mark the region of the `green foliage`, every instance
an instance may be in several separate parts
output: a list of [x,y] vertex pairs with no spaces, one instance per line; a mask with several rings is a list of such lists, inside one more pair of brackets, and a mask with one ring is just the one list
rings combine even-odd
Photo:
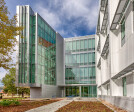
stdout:
[[14,104],[18,106],[19,104],[20,106],[20,102],[19,101],[15,101]]
[[0,103],[0,105],[5,106],[9,106],[12,102],[13,101],[7,100],[2,100]]
[[17,100],[13,99],[9,100],[10,99],[5,99],[1,101],[0,100],[0,105],[5,106],[10,106],[11,104],[14,105],[20,105],[21,103]]
[[9,17],[8,17],[10,13],[9,12],[7,6],[5,6],[6,4],[4,0],[0,0],[0,40],[1,38],[0,43],[0,57],[1,55],[0,63],[0,67],[4,68],[5,69],[9,69],[10,66],[14,64],[11,63],[12,59],[12,54],[15,50],[14,48],[16,44],[16,40],[15,36],[20,35],[22,30],[23,30],[23,27],[20,27],[16,26],[17,21],[16,16],[12,16],[14,17],[10,19]]
[[15,68],[12,68],[9,70],[9,74],[6,74],[4,78],[3,77],[2,82],[4,85],[5,86],[4,91],[6,93],[16,94],[17,92],[17,88],[15,86],[15,75],[16,71]]
[[[16,69],[15,68],[11,68],[9,71],[9,73],[5,75],[5,76],[2,80],[3,85],[4,83],[4,89],[3,89],[5,93],[11,93],[12,95],[17,93],[17,87],[15,87],[16,74],[15,76],[16,72]],[[18,94],[19,94],[23,95],[21,96],[24,97],[24,94],[30,95],[30,89],[29,88],[19,87],[18,88]]]
[[18,92],[18,93],[22,95],[23,98],[24,96],[24,94],[30,95],[30,89],[28,88],[19,87]]
[[13,105],[20,105],[20,102],[16,99],[11,99],[13,100],[9,100],[11,101]]

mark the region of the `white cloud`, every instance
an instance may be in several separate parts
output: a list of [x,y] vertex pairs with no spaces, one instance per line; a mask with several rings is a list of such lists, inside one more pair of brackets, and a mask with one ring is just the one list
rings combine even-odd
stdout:
[[96,27],[96,24],[98,12],[98,4],[97,4],[92,0],[69,0],[71,1],[67,0],[64,0],[64,4],[62,9],[62,13],[66,13],[66,17],[67,15],[68,19],[77,18],[81,17],[87,24],[90,30],[91,29],[93,28]]
[[[44,6],[43,2],[40,2],[36,3],[35,8],[38,13],[55,29],[61,34],[68,34],[66,33],[74,29],[78,26],[83,24],[87,26],[89,29],[89,31],[93,31],[93,29],[95,29],[97,23],[98,7],[98,0],[50,0],[46,3],[47,2],[44,2],[46,6]],[[63,24],[67,26],[70,25],[69,29],[65,29],[67,30],[65,31],[64,32],[62,28]],[[75,19],[75,23],[65,23],[72,20],[73,20]]]
[[56,28],[60,25],[58,24],[62,24],[59,22],[62,22],[58,19],[60,18],[56,15],[56,13],[51,12],[47,9],[44,8],[46,7],[42,7],[41,3],[40,6],[41,4],[40,8],[38,4],[35,6],[38,12],[46,21],[46,22],[50,24],[50,26],[54,27],[55,28]]

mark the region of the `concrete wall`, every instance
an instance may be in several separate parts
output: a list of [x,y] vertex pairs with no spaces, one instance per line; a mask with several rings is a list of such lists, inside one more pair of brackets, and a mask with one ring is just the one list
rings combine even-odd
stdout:
[[58,33],[56,33],[56,84],[59,85],[64,85],[65,83],[65,79],[64,70],[65,72],[64,65],[64,41],[63,37],[60,37],[62,36]]
[[106,101],[111,103],[112,104],[124,109],[129,111],[134,112],[134,105],[133,107],[134,103],[134,98],[130,97],[126,97],[116,96],[112,96],[100,95],[102,96],[99,95],[98,97]]
[[58,86],[48,85],[43,85],[42,88],[42,97],[47,98],[60,97],[62,97],[62,91]]
[[42,85],[42,87],[30,87],[30,98],[49,98],[62,97],[62,89],[57,86],[51,85]]
[[[114,30],[110,30],[110,27],[112,23],[116,11],[119,3],[119,0],[108,0],[108,18],[109,26],[107,27],[109,36],[109,52],[107,58],[101,57],[101,53],[100,54],[97,51],[96,63],[98,63],[98,60],[101,58],[101,69],[96,68],[98,69],[96,71],[97,75],[98,87],[98,93],[99,97],[115,105],[128,110],[130,111],[134,111],[134,106],[133,108],[134,100],[134,75],[133,71],[128,71],[117,78],[112,79],[115,76],[123,70],[129,66],[134,63],[134,19],[133,2],[130,3],[128,8],[124,14],[125,20],[125,43],[122,47],[121,42],[121,24],[119,23],[117,28]],[[101,31],[96,37],[101,39],[101,51],[102,52],[106,38],[106,34],[103,34]],[[123,87],[122,78],[125,77],[126,77],[126,82],[127,96],[123,96]],[[100,29],[102,26],[102,21],[104,16],[104,12],[102,11],[99,12],[100,16]],[[109,83],[109,89],[108,86],[107,86]]]
[[133,41],[134,43],[133,24],[133,5],[132,2],[128,9],[126,13],[125,14],[125,30],[126,28],[125,33],[125,43],[122,47],[121,44],[121,29],[119,25],[119,28],[117,30],[113,31],[110,32],[110,36],[111,40],[110,39],[111,45],[111,56],[112,54],[111,59],[111,66],[112,64],[111,68],[112,70],[111,77],[113,77],[114,76],[122,70],[129,66],[130,64],[134,63],[134,46]]
[[42,97],[42,93],[40,92],[42,92],[42,88],[40,87],[30,87],[30,98],[41,98]]

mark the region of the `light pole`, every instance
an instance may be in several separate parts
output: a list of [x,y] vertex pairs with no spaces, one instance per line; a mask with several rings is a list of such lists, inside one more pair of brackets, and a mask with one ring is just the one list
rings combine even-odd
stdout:
[[18,87],[17,89],[17,97],[18,95]]

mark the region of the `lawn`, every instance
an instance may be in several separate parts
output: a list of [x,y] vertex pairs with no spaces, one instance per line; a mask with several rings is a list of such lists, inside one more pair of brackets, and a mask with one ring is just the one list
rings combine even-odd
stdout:
[[78,101],[74,101],[65,106],[60,108],[60,109],[55,112],[114,112],[100,102],[88,102]]
[[1,106],[0,104],[0,112],[24,112],[24,111],[32,109],[38,107],[49,104],[60,100],[56,99],[53,99],[51,100],[42,100],[38,101],[32,100],[23,100],[19,101],[21,102],[21,105],[17,106],[9,105],[11,106]]

